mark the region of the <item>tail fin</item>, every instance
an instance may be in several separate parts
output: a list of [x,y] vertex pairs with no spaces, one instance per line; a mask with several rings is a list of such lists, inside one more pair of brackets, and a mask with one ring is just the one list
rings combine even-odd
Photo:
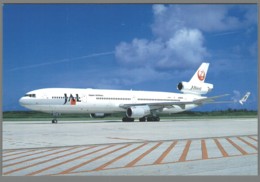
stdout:
[[192,83],[204,83],[204,82],[206,78],[207,71],[209,66],[209,63],[202,63],[201,65],[195,73],[189,82]]
[[250,92],[247,92],[243,97],[243,98],[239,100],[239,102],[242,106],[244,102],[245,103],[247,100],[250,94]]
[[202,63],[193,76],[189,82],[182,81],[177,85],[177,89],[184,93],[188,94],[192,94],[199,95],[206,94],[212,90],[213,88],[213,84],[208,83],[204,83],[209,65],[209,63]]

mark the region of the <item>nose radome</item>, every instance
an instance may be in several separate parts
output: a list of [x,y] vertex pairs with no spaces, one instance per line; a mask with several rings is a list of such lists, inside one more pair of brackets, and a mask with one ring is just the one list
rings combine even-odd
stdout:
[[23,97],[19,99],[19,103],[21,106],[25,105],[25,101]]

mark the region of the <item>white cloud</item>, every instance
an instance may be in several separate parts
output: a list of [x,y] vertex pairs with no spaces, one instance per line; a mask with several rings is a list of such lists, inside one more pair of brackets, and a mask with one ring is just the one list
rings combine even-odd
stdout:
[[[163,11],[159,11],[162,13],[157,13],[158,6],[160,7],[161,5],[154,5],[154,13],[154,22],[152,26],[153,33],[161,37],[167,38],[172,35],[173,35],[176,30],[186,27],[187,28],[198,29],[202,31],[209,32],[214,32],[235,30],[244,26],[248,26],[256,22],[256,9],[252,8],[250,6],[239,6],[241,7],[230,5],[172,5],[165,7]],[[238,11],[241,11],[242,17],[235,16],[230,13],[234,7]]]
[[[139,82],[146,81],[143,79],[151,78],[158,79],[162,70],[167,70],[176,68],[181,69],[193,68],[199,64],[209,55],[205,46],[204,45],[204,38],[202,32],[198,29],[184,26],[185,22],[180,18],[173,16],[175,15],[172,11],[172,6],[155,5],[153,6],[154,18],[154,23],[151,27],[151,31],[155,34],[154,39],[149,40],[147,39],[140,39],[134,38],[130,43],[122,42],[118,45],[116,47],[115,55],[119,63],[128,69],[127,71],[132,73],[135,78],[129,80],[135,80]],[[141,80],[137,75],[141,74],[138,71],[140,66],[145,66],[147,70],[141,70],[147,74]],[[177,7],[176,12],[182,14]],[[153,76],[149,73],[156,74]]]
[[115,55],[119,63],[132,67],[135,67],[143,65],[148,65],[157,69],[188,68],[198,64],[203,61],[205,57],[209,55],[206,48],[203,44],[204,44],[204,38],[201,32],[197,29],[192,29],[184,28],[176,30],[172,36],[165,40],[158,36],[155,40],[139,39],[133,39],[132,43],[121,42],[116,48]]
[[153,9],[154,14],[158,15],[164,13],[167,9],[168,8],[164,5],[160,4],[156,5],[155,6],[154,4]]
[[167,63],[170,65],[174,63],[177,67],[184,66],[189,67],[188,64],[197,65],[203,61],[204,57],[208,55],[206,48],[203,45],[204,39],[202,34],[199,30],[195,29],[181,29],[177,31],[176,31],[174,35],[166,42],[167,51],[168,55],[172,55],[171,56]]
[[[151,27],[151,31],[154,35],[152,39],[139,38],[135,38],[130,42],[122,42],[116,46],[115,56],[120,64],[135,75],[135,79],[140,81],[146,81],[138,78],[135,73],[140,66],[149,67],[150,71],[154,69],[154,74],[160,75],[159,74],[167,70],[188,70],[190,67],[193,71],[202,61],[208,61],[210,55],[209,51],[205,45],[204,33],[211,33],[218,35],[234,34],[243,28],[249,27],[254,23],[256,23],[255,10],[249,6],[217,5],[162,5],[158,4],[153,6],[153,11],[154,19]],[[238,12],[239,12],[239,15],[233,14]]]
[[240,91],[236,90],[233,90],[233,95],[231,99],[233,100],[231,101],[237,102],[241,99],[241,95]]
[[144,39],[132,39],[134,40],[130,43],[123,42],[119,44],[116,48],[116,50],[115,54],[120,63],[133,65],[134,66],[144,65],[147,64],[152,63],[161,56],[161,52],[159,52],[163,50],[163,43],[159,41],[151,41]]

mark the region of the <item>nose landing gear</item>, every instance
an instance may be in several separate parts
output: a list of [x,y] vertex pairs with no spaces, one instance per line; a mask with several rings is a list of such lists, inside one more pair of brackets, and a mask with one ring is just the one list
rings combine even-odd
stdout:
[[58,122],[58,121],[55,117],[52,121],[53,124],[57,124]]
[[57,117],[61,115],[60,113],[52,113],[52,114],[54,118],[52,120],[52,124],[57,124],[58,122]]

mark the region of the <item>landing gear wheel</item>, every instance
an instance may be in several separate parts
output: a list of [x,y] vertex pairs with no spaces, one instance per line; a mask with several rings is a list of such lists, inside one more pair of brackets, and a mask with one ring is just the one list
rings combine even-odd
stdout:
[[52,122],[53,124],[57,124],[58,123],[57,119],[53,119]]
[[143,118],[139,118],[140,123],[141,122],[143,122],[147,121],[147,118],[146,117],[141,117]]
[[148,121],[153,121],[153,117],[147,117],[147,121],[150,122]]
[[150,122],[157,121],[159,122],[160,121],[160,117],[156,116],[150,116],[152,117],[147,117],[147,121],[152,121]]
[[134,118],[123,117],[122,120],[124,122],[134,122]]
[[57,124],[58,122],[57,118],[59,118],[57,117],[61,115],[61,113],[55,112],[53,112],[52,115],[53,117],[52,122],[53,124]]

